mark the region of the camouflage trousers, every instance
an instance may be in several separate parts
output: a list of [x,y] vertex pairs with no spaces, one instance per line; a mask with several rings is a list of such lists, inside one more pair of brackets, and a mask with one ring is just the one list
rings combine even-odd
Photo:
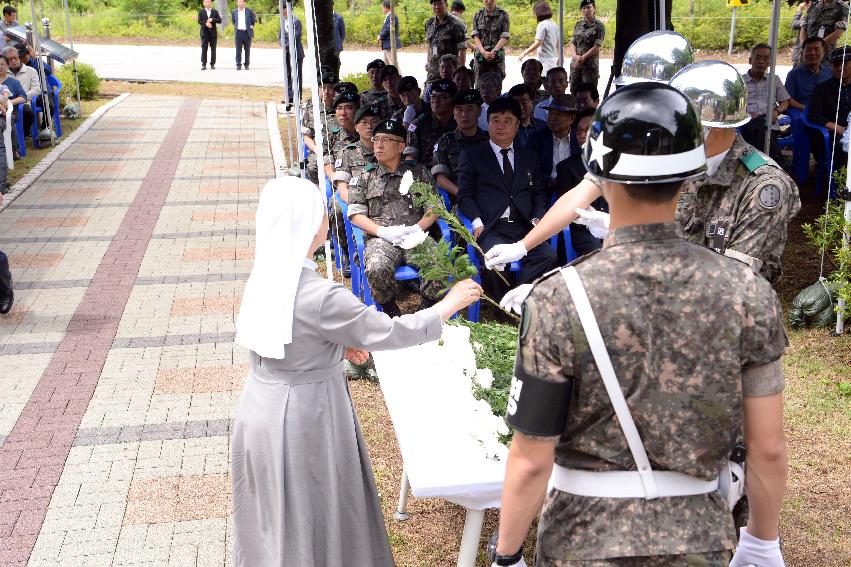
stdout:
[[345,229],[345,219],[341,208],[335,197],[331,202],[332,204],[331,217],[329,220],[329,230],[334,237],[338,241],[344,255],[348,255],[348,241]]
[[678,555],[667,555],[636,557],[616,558],[596,560],[587,560],[565,561],[536,558],[535,567],[727,567],[731,558],[731,551],[712,552]]
[[[380,238],[374,237],[365,242],[364,261],[366,276],[374,301],[379,304],[385,304],[396,299],[399,288],[398,283],[395,279],[395,270],[403,264],[408,264],[409,251],[393,245]],[[431,300],[437,300],[442,286],[436,282],[420,282],[420,294]],[[424,244],[436,245],[430,237],[425,240]]]
[[307,160],[307,169],[308,179],[315,184],[318,184],[318,172],[317,157],[314,152],[309,152]]
[[475,76],[475,84],[478,89],[478,82],[481,76],[489,72],[497,72],[504,80],[506,76],[504,59],[492,62],[479,61],[474,57],[472,60],[472,65]]
[[590,84],[597,87],[600,75],[598,67],[589,68],[591,67],[582,66],[578,69],[570,69],[570,75],[569,82],[571,91],[582,84]]

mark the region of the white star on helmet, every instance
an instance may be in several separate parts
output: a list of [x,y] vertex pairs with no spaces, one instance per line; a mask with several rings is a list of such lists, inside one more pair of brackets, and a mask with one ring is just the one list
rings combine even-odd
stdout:
[[601,132],[599,136],[596,139],[589,136],[589,140],[591,145],[591,155],[588,160],[589,164],[594,161],[596,161],[601,169],[605,170],[603,163],[603,159],[607,154],[611,153],[614,149],[605,146],[603,138],[605,132]]

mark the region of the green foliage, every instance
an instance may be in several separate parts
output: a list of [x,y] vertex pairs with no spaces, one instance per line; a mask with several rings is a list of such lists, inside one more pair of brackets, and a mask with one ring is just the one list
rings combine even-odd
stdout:
[[126,22],[131,23],[143,19],[150,23],[155,23],[161,25],[168,25],[176,11],[176,6],[174,0],[121,0],[121,7],[125,15]]
[[[828,278],[831,290],[835,292],[837,298],[844,299],[845,303],[844,316],[851,319],[851,248],[842,249],[843,232],[851,234],[851,223],[844,221],[844,203],[837,200],[828,203],[827,210],[811,224],[804,224],[802,228],[808,241],[820,251],[825,251],[829,264],[833,269]],[[845,186],[846,169],[842,168],[836,172],[835,177],[840,186]]]
[[436,245],[431,241],[427,240],[410,251],[409,256],[411,263],[418,267],[421,278],[425,281],[438,282],[442,287],[440,295],[446,294],[453,282],[477,276],[477,271],[461,248],[441,239]]
[[[76,65],[77,75],[80,85],[80,95],[81,99],[88,100],[94,99],[98,96],[101,81],[92,65],[77,61]],[[70,64],[66,64],[58,68],[56,75],[59,80],[62,84],[62,93],[69,101],[76,96],[76,86],[73,74],[74,65]]]
[[341,81],[354,83],[357,86],[358,92],[363,92],[367,90],[371,89],[371,83],[367,74],[365,73],[356,73],[347,75],[341,78]]
[[844,397],[851,397],[851,382],[840,382],[837,386],[840,395]]

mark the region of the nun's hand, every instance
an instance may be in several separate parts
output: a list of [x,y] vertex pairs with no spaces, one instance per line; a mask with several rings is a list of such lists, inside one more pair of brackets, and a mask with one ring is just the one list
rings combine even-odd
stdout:
[[479,284],[470,279],[466,279],[458,282],[453,286],[440,302],[436,305],[440,311],[442,319],[446,321],[453,315],[460,310],[465,308],[479,300],[483,291]]
[[347,347],[344,355],[345,359],[355,365],[359,366],[363,364],[368,360],[369,356],[369,352],[352,348],[353,347]]

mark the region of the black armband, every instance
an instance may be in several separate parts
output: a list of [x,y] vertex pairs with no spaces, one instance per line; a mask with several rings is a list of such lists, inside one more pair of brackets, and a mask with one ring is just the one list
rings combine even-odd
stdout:
[[554,382],[531,375],[524,371],[518,358],[509,391],[506,420],[509,426],[522,433],[533,436],[545,437],[560,436],[565,430],[571,396],[574,382],[572,377],[564,382]]

